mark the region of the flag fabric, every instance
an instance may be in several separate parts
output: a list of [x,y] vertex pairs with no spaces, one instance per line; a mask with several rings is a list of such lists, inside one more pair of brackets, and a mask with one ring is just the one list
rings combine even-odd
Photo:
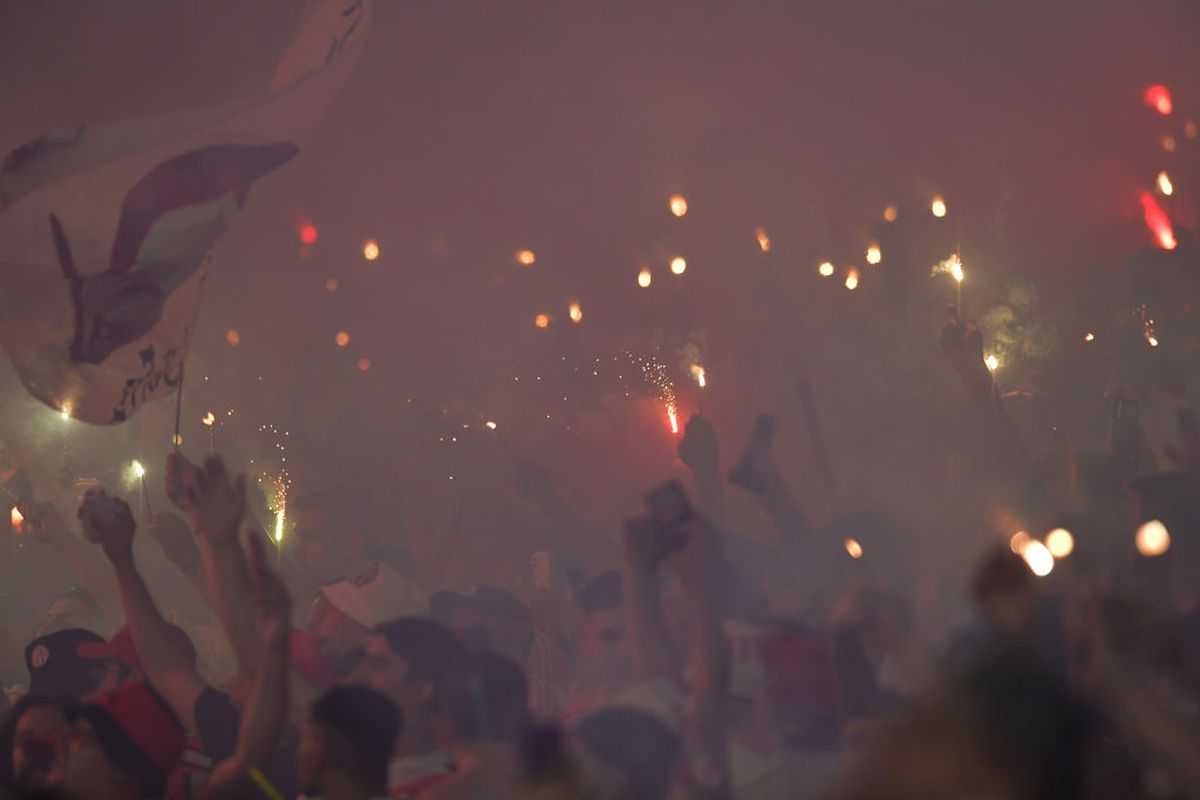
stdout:
[[122,423],[148,402],[171,394],[181,379],[214,246],[238,217],[251,183],[295,157],[305,136],[337,94],[362,49],[371,15],[371,0],[317,0],[277,65],[267,89],[257,95],[225,106],[43,135],[16,149],[0,164],[0,340],[25,388],[40,401],[79,420],[97,424]]

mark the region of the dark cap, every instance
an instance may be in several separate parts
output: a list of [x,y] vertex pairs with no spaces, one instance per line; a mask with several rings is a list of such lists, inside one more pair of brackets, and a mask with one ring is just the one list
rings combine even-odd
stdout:
[[30,677],[29,691],[31,695],[64,696],[79,699],[96,689],[95,671],[97,662],[82,657],[79,652],[80,645],[104,644],[105,640],[96,633],[81,628],[70,628],[34,639],[25,649],[25,661]]

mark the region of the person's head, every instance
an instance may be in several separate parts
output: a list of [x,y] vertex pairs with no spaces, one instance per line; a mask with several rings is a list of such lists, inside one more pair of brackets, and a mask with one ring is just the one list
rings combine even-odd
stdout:
[[986,624],[995,632],[1006,637],[1019,637],[1027,632],[1033,619],[1036,605],[1036,595],[1033,575],[1021,556],[1014,553],[1008,548],[1001,546],[989,551],[977,566],[971,580],[971,594]]
[[353,576],[374,556],[375,541],[380,534],[374,504],[368,495],[354,490],[335,488],[302,496],[289,505],[294,515],[295,527],[289,542],[295,561],[310,580],[323,584]]
[[369,687],[387,696],[399,707],[409,728],[427,728],[439,677],[447,665],[461,657],[464,647],[453,631],[425,617],[403,617],[379,626],[368,639],[361,659],[348,676],[349,681]]
[[339,783],[359,786],[374,795],[382,796],[386,792],[389,762],[402,726],[402,713],[387,697],[372,689],[360,686],[338,686],[329,690],[316,700],[301,734],[298,756],[298,770],[302,788],[306,794],[325,797],[331,784]]
[[104,645],[106,640],[93,632],[81,629],[67,629],[32,640],[25,650],[25,661],[30,677],[30,694],[44,696],[63,696],[79,699],[98,691],[114,688],[126,679],[129,671],[118,660],[110,658],[88,658],[80,652],[89,646]]
[[[134,645],[128,626],[123,626],[106,642],[82,642],[76,648],[76,653],[82,658],[94,664],[96,669],[102,677],[95,691],[100,692],[110,691],[130,680],[141,680],[144,675],[143,665]],[[180,627],[172,625],[170,629],[172,637],[188,655],[192,666],[196,664],[196,652],[188,635]]]
[[488,652],[474,652],[460,657],[443,671],[438,681],[435,726],[442,742],[451,747],[490,742],[498,742],[517,745],[527,730],[529,719],[529,697],[528,682],[521,668],[504,656]]
[[413,581],[385,564],[375,562],[356,575],[323,586],[315,600],[309,622],[309,630],[339,652],[348,652],[365,644],[372,630],[383,623],[402,617],[426,616],[429,611],[429,602],[423,590]]
[[56,698],[26,694],[10,711],[0,732],[0,788],[10,787],[25,791],[44,788],[60,740],[72,730],[68,715],[75,701],[68,698]]
[[580,619],[575,633],[580,657],[576,677],[581,683],[589,685],[624,685],[631,677],[631,663],[624,633],[622,577],[618,570],[609,570],[593,577],[583,585],[576,595]]
[[174,769],[184,751],[184,732],[177,719],[162,699],[144,683],[129,683],[111,692],[96,696],[70,714],[71,729],[61,740],[47,781],[67,798],[91,798],[99,785],[108,788],[113,796],[137,799],[161,795],[168,774]]
[[489,641],[493,650],[521,664],[525,664],[533,643],[533,629],[531,611],[513,592],[496,586],[481,585],[468,594],[463,612],[464,625],[471,626],[478,625],[487,631]]
[[574,753],[590,795],[603,800],[626,798],[633,800],[660,800],[668,795],[680,746],[680,738],[662,722],[647,712],[628,708],[614,707],[595,712],[582,719],[573,732]]
[[327,597],[324,593],[318,593],[313,602],[308,621],[307,630],[321,641],[327,643],[337,652],[347,652],[364,645],[371,635],[371,629],[360,624],[338,609]]

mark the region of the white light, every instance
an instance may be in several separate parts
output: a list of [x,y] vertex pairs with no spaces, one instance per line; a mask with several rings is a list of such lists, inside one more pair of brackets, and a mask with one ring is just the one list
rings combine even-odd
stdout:
[[989,354],[984,358],[985,364],[990,371],[994,372],[1000,367],[1000,362],[997,356],[993,354]]
[[829,277],[833,276],[835,272],[835,268],[833,264],[827,261],[821,263],[818,268],[819,274],[823,277]]
[[945,202],[941,195],[936,195],[931,202],[931,211],[934,217],[939,218],[945,217],[947,212],[947,207]]
[[1067,530],[1063,528],[1056,528],[1048,533],[1045,538],[1045,545],[1055,559],[1061,559],[1070,555],[1074,548],[1074,539],[1072,534]]
[[1054,566],[1054,557],[1046,546],[1037,540],[1030,540],[1025,546],[1021,554],[1032,573],[1040,578],[1050,574]]
[[1159,556],[1167,552],[1170,547],[1170,535],[1164,524],[1158,520],[1151,520],[1142,524],[1136,532],[1135,544],[1139,553],[1144,556],[1149,557]]
[[134,460],[131,465],[133,473],[139,479],[144,477],[147,472],[139,460]]
[[676,275],[683,275],[687,268],[687,263],[685,259],[677,256],[670,261],[670,268],[671,272]]
[[652,274],[649,269],[644,269],[639,272],[637,279],[638,285],[642,288],[648,288],[652,282]]

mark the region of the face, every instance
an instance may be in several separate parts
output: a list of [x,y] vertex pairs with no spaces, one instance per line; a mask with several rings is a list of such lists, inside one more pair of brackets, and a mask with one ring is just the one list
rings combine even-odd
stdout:
[[326,508],[314,507],[301,511],[296,519],[291,545],[295,561],[309,579],[322,584],[348,577],[350,570],[349,566],[358,556],[361,549],[361,536],[351,536],[338,529],[336,521]]
[[68,797],[79,798],[93,796],[95,787],[100,786],[118,788],[128,786],[130,782],[127,776],[118,769],[109,761],[90,724],[84,720],[77,720],[60,742],[48,780],[49,785],[59,790]]
[[429,681],[411,679],[407,662],[392,651],[384,637],[371,634],[367,640],[363,657],[348,676],[348,682],[366,686],[384,694],[400,708],[406,724],[428,718],[428,708],[434,689]]
[[28,709],[17,721],[14,734],[12,757],[14,778],[21,787],[32,788],[45,786],[59,743],[72,729],[58,707],[46,705]]
[[347,653],[364,645],[370,636],[370,630],[351,619],[336,608],[321,593],[314,601],[309,620],[308,628],[310,632],[324,640],[340,653]]

